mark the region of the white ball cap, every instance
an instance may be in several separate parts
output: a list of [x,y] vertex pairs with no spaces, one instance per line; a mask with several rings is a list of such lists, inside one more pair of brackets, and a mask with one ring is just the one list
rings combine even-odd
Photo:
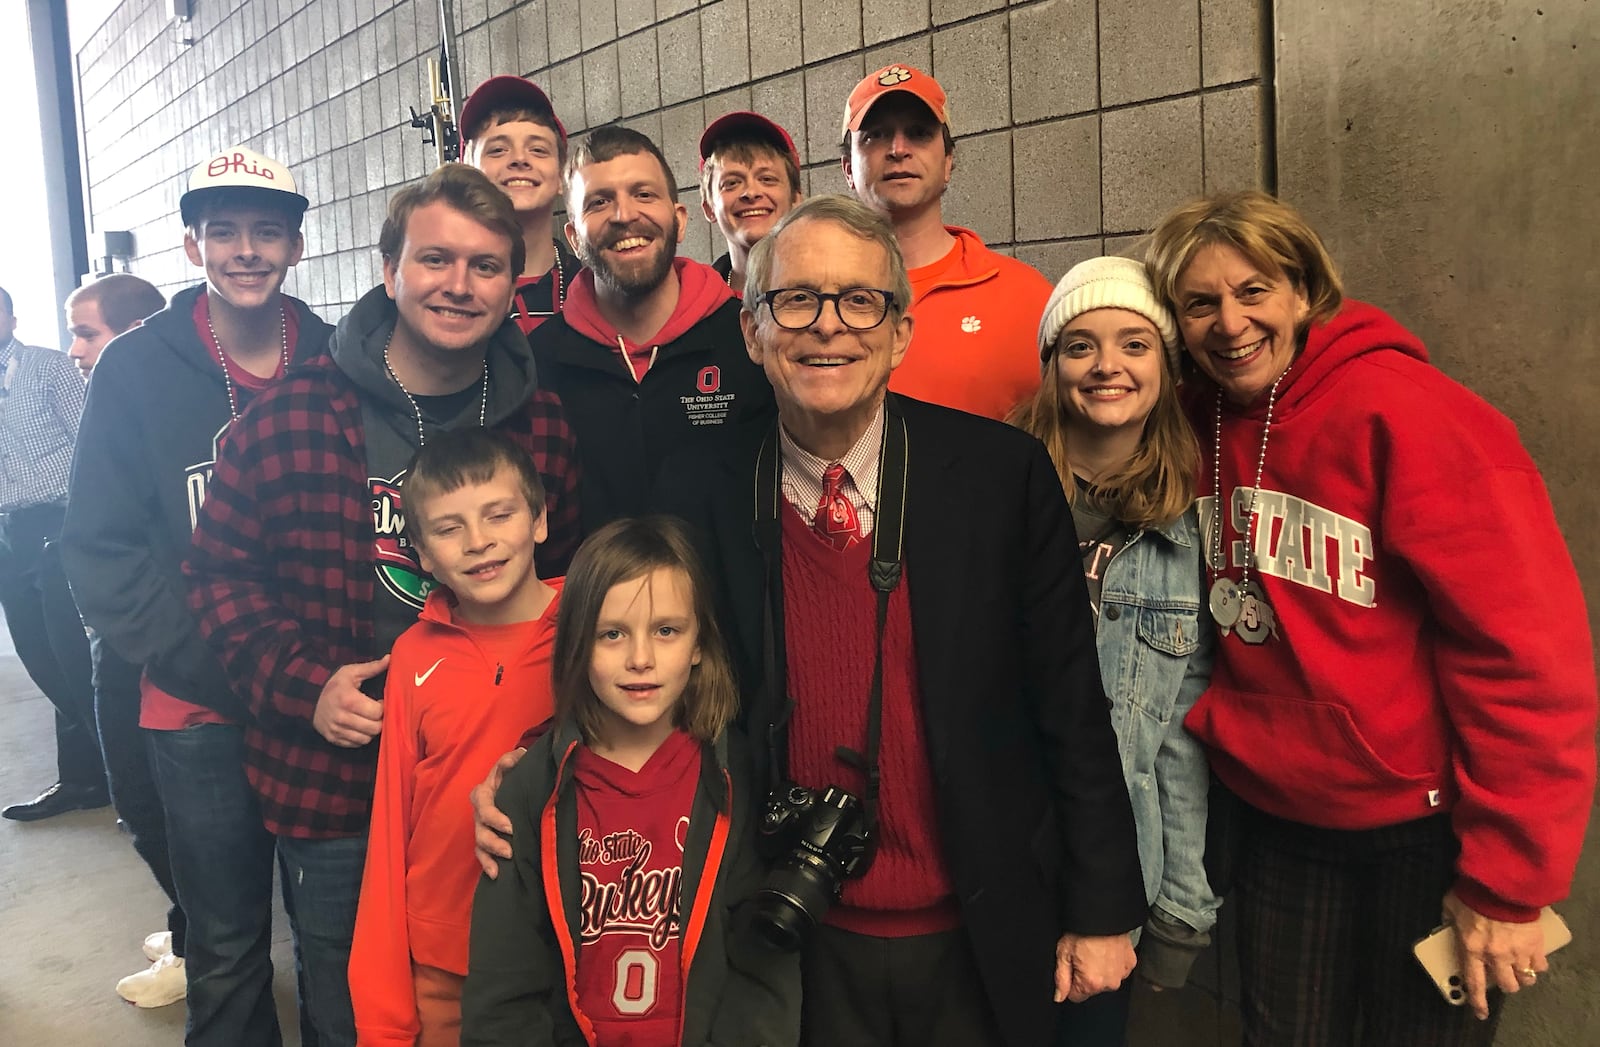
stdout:
[[[194,225],[196,206],[209,196],[242,190],[262,191],[283,195],[281,206],[297,215],[303,214],[310,202],[298,192],[293,177],[284,165],[244,146],[230,146],[202,161],[191,172],[187,190],[180,199],[180,213],[185,226]],[[260,198],[277,204],[281,202],[270,198]]]

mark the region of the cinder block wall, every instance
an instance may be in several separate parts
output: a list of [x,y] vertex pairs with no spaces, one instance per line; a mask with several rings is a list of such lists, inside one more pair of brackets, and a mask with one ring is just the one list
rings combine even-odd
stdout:
[[[692,214],[683,253],[708,261],[723,248],[698,210],[696,142],[706,122],[729,110],[755,107],[790,129],[802,155],[808,192],[844,191],[837,154],[844,96],[862,75],[889,62],[913,63],[938,77],[950,94],[958,160],[945,214],[1056,278],[1082,257],[1124,249],[1171,205],[1204,189],[1262,184],[1269,160],[1261,38],[1264,0],[751,0],[454,0],[463,93],[493,73],[520,71],[546,87],[571,134],[617,120],[661,142]],[[196,3],[195,45],[182,45],[157,0],[126,0],[78,53],[91,228],[134,230],[138,251],[133,270],[169,290],[194,282],[198,274],[183,256],[177,206],[189,168],[210,149],[241,141],[289,164],[310,201],[304,259],[286,287],[334,320],[381,277],[374,247],[388,195],[430,169],[434,156],[406,124],[406,108],[426,96],[425,58],[438,49],[435,0],[254,0]]]

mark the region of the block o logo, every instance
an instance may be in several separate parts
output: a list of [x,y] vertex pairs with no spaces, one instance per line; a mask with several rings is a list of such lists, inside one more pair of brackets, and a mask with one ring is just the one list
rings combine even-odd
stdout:
[[720,368],[716,366],[708,366],[701,369],[697,377],[697,388],[703,394],[711,394],[717,392],[720,387]]

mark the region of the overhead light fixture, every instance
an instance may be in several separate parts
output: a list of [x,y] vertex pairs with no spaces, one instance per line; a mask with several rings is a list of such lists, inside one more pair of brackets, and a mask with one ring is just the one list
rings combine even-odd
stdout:
[[194,45],[195,39],[192,19],[193,11],[193,0],[164,0],[168,18],[176,21],[179,42],[186,45]]
[[103,252],[101,266],[96,275],[104,275],[117,271],[116,262],[122,262],[121,271],[128,272],[128,264],[134,254],[134,239],[131,231],[103,230],[100,235]]

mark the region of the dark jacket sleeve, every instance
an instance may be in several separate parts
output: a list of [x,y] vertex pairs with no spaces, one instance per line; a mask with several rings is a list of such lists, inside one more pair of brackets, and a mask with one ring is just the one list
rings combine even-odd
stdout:
[[461,1047],[585,1047],[586,1043],[567,1002],[565,969],[545,895],[539,819],[543,801],[538,784],[550,762],[548,743],[534,749],[507,775],[495,803],[511,819],[513,858],[501,862],[498,878],[481,877],[472,908],[468,972],[462,998]]
[[[755,730],[749,719],[756,691],[763,683],[760,602],[762,592],[758,585],[750,600],[740,601],[733,588],[735,575],[744,573],[729,562],[740,554],[734,543],[744,544],[752,565],[759,571],[761,561],[752,537],[751,524],[743,508],[750,500],[742,490],[731,496],[724,484],[732,484],[744,471],[729,464],[728,459],[743,454],[737,444],[713,452],[699,446],[676,452],[663,462],[648,504],[651,512],[679,517],[690,525],[691,539],[715,588],[714,605],[734,662],[741,698],[738,722],[747,730]],[[753,736],[751,752],[758,770],[765,767],[766,753],[759,748],[760,736]],[[744,429],[728,435],[735,441],[751,441],[751,430]],[[728,510],[726,503],[731,497],[741,509],[737,515]],[[756,783],[765,792],[765,779],[758,776]]]
[[98,365],[80,425],[61,544],[63,562],[82,618],[124,659],[136,665],[161,664],[186,681],[213,680],[226,690],[226,679],[191,614],[179,565],[185,549],[174,546],[166,563],[156,553],[157,546],[170,541],[159,515],[158,482],[179,482],[179,477],[157,478],[149,473],[141,425],[122,390],[134,384],[127,368],[139,360],[138,346],[125,339],[107,348]]
[[743,741],[730,737],[730,771],[733,781],[736,821],[724,861],[729,864],[721,882],[718,903],[724,910],[727,972],[706,1047],[795,1047],[800,1040],[800,976],[799,953],[774,948],[761,937],[750,921],[752,897],[765,879],[766,869],[756,851],[756,826],[763,797]]
[[1135,825],[1099,667],[1092,614],[1077,548],[1076,535],[1060,481],[1042,445],[1033,440],[1028,470],[1025,532],[1030,570],[1023,584],[1022,633],[1025,684],[1042,739],[1064,849],[1057,887],[1063,931],[1096,936],[1124,933],[1143,925],[1148,909],[1138,855]]

